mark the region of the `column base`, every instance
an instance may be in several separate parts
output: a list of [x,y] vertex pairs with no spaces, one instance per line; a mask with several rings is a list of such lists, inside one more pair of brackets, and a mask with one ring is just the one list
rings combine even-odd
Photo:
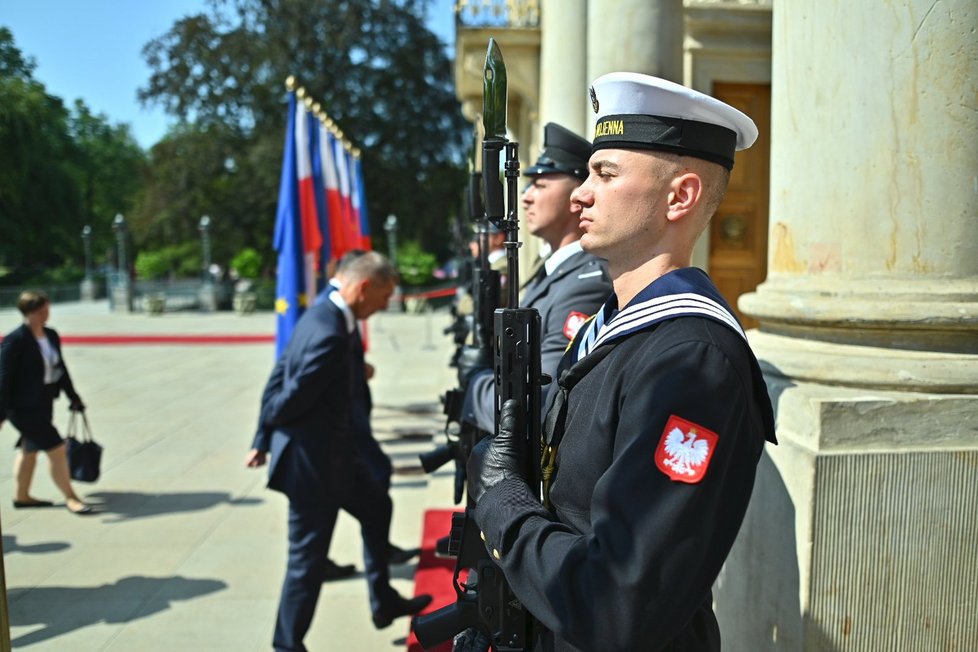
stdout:
[[759,286],[755,292],[742,295],[738,302],[739,309],[760,321],[765,332],[800,339],[908,351],[978,354],[978,279],[923,280],[912,278],[894,278],[857,280],[850,277],[833,276],[811,277],[773,276]]
[[978,395],[944,395],[820,385],[781,376],[767,376],[777,421],[778,446],[768,445],[760,463],[753,498],[739,536],[713,591],[725,649],[770,651],[978,649],[978,630],[973,625],[973,610],[978,601],[978,558],[972,553],[978,534],[978,404]]
[[750,331],[749,339],[766,377],[781,377],[825,385],[933,393],[978,395],[978,354],[951,353],[836,343],[770,333],[766,323],[762,323],[761,329]]

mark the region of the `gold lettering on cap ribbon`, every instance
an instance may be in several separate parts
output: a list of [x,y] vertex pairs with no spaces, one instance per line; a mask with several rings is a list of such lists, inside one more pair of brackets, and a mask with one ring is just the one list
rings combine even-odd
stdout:
[[596,124],[594,136],[595,138],[604,136],[615,135],[624,135],[624,125],[623,120],[606,120]]

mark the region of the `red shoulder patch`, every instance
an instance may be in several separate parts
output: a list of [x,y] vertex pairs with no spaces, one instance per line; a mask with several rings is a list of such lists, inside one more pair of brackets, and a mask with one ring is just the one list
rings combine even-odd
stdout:
[[655,461],[658,468],[672,480],[687,483],[698,483],[704,477],[718,440],[717,434],[701,426],[671,414],[666,424],[655,453]]
[[564,322],[563,331],[568,340],[573,340],[582,325],[588,320],[589,316],[581,312],[571,311]]

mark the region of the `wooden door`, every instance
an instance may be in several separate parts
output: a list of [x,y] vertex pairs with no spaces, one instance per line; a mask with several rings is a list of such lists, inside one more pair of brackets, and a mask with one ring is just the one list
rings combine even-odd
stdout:
[[758,139],[751,148],[737,153],[727,192],[712,221],[710,228],[709,273],[723,295],[735,310],[746,329],[758,326],[757,321],[742,314],[736,306],[739,295],[753,291],[766,277],[767,260],[768,210],[770,139],[770,85],[714,82],[713,96],[744,112],[753,119],[759,130]]

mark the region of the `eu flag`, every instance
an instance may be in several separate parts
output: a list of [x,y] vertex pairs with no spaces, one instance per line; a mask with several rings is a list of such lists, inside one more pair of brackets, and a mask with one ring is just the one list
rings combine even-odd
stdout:
[[287,124],[274,236],[274,247],[278,254],[275,309],[276,313],[276,359],[281,355],[303,310],[299,298],[304,292],[303,270],[304,266],[299,208],[295,136],[296,97],[293,91],[289,95]]

